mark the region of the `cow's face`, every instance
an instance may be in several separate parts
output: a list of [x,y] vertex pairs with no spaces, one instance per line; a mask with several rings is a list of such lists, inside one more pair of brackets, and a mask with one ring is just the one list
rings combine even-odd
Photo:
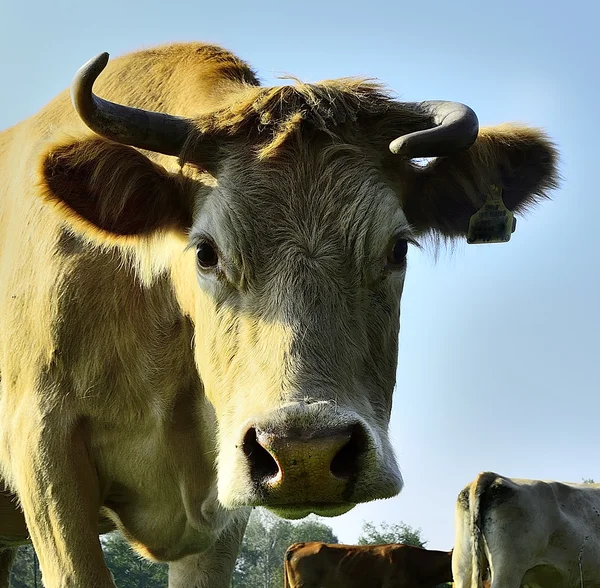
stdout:
[[[287,143],[268,157],[258,156],[253,127],[271,119],[255,120],[255,101],[232,118],[249,115],[249,124],[222,138],[200,133],[198,141],[186,141],[186,149],[197,158],[190,162],[211,170],[212,177],[168,171],[132,147],[98,138],[70,139],[49,147],[40,170],[46,199],[56,204],[73,226],[96,240],[113,243],[144,259],[146,266],[169,269],[184,312],[194,319],[196,361],[207,396],[215,410],[218,432],[218,495],[224,506],[265,505],[290,518],[310,513],[338,514],[363,501],[390,496],[401,490],[402,480],[387,437],[398,344],[399,308],[406,267],[406,246],[416,236],[429,231],[448,238],[465,236],[470,217],[483,202],[492,182],[502,186],[505,205],[518,211],[555,184],[555,150],[541,132],[524,127],[503,126],[482,130],[472,147],[451,148],[459,109],[442,118],[450,125],[437,135],[418,131],[421,113],[404,115],[403,106],[387,101],[368,115],[352,111],[378,96],[342,94],[332,101],[327,86],[320,101],[326,108],[312,117],[314,125],[348,99],[348,110],[335,115],[342,121],[335,139],[321,129],[305,136],[300,125],[275,124],[289,130]],[[399,145],[399,152],[420,146],[451,152],[422,169],[389,153],[389,140],[404,134],[411,139]],[[136,131],[137,145],[147,148],[168,136],[153,117],[152,124]],[[174,251],[185,241],[189,246],[184,263],[164,255],[165,248]],[[122,128],[123,115],[106,129],[111,137]],[[308,115],[305,109],[290,120],[298,122]],[[275,106],[286,104],[275,91]],[[178,119],[169,121],[169,128],[184,124]],[[468,134],[473,127],[466,116]]]
[[266,504],[291,517],[314,511],[323,514],[343,512],[359,501],[392,496],[402,488],[402,480],[386,432],[391,411],[398,346],[399,306],[405,274],[407,249],[414,237],[397,195],[361,150],[353,148],[300,149],[274,161],[261,162],[239,154],[224,163],[215,188],[200,196],[189,241],[196,251],[197,278],[201,290],[195,314],[197,363],[209,398],[215,407],[219,425],[219,496],[224,505]]

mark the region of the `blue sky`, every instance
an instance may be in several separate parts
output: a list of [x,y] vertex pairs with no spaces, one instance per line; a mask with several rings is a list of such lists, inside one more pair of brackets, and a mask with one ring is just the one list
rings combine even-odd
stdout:
[[34,113],[69,83],[77,68],[93,55],[106,50],[113,55],[168,41],[205,40],[222,44],[253,64],[266,84],[287,72],[307,81],[350,75],[379,77],[405,100],[448,99],[466,102],[477,112],[482,124],[521,121],[546,128],[560,148],[563,183],[553,198],[526,218],[519,218],[517,231],[508,245],[459,245],[451,252],[411,251],[402,312],[401,343],[397,388],[391,425],[393,440],[407,484],[396,499],[361,506],[341,517],[328,520],[343,542],[355,542],[363,520],[405,522],[421,528],[430,548],[450,549],[453,542],[453,507],[458,491],[484,469],[511,476],[578,481],[585,477],[600,479],[600,389],[598,382],[600,359],[599,253],[600,191],[594,179],[598,166],[600,46],[597,25],[600,14],[599,3],[507,0],[492,3],[477,1],[388,2],[372,0],[361,5],[338,1],[201,2],[140,0],[59,1],[53,2],[2,2],[0,29],[0,129]]

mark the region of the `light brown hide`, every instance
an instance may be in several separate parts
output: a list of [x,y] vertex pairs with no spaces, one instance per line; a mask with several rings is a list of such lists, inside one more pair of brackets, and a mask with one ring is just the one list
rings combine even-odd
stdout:
[[452,581],[451,561],[452,552],[429,550],[402,544],[362,545],[344,545],[311,542],[294,544],[286,552],[284,566],[284,588],[311,588],[317,586],[327,588],[361,588],[365,586],[376,586],[380,588],[433,588],[443,583]]

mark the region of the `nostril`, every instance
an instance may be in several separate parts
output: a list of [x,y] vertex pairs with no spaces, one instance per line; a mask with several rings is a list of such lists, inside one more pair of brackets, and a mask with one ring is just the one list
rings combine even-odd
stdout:
[[279,472],[279,467],[276,461],[272,456],[259,442],[257,436],[257,432],[255,427],[251,427],[247,432],[243,440],[242,447],[243,451],[247,458],[250,465],[250,470],[252,479],[258,482],[275,477]]
[[368,444],[367,437],[363,428],[359,425],[353,425],[350,438],[347,442],[336,454],[330,464],[330,470],[333,476],[342,479],[352,479],[358,474],[359,468],[359,457],[366,451]]

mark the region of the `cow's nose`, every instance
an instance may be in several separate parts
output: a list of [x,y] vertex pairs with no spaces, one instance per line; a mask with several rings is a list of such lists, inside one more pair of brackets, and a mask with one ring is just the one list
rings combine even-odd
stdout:
[[344,490],[359,474],[359,460],[367,446],[367,435],[360,424],[316,431],[289,431],[284,434],[252,427],[247,432],[244,438],[243,449],[249,464],[251,477],[255,485],[263,491],[283,501],[297,502],[310,501],[336,502],[343,498]]

